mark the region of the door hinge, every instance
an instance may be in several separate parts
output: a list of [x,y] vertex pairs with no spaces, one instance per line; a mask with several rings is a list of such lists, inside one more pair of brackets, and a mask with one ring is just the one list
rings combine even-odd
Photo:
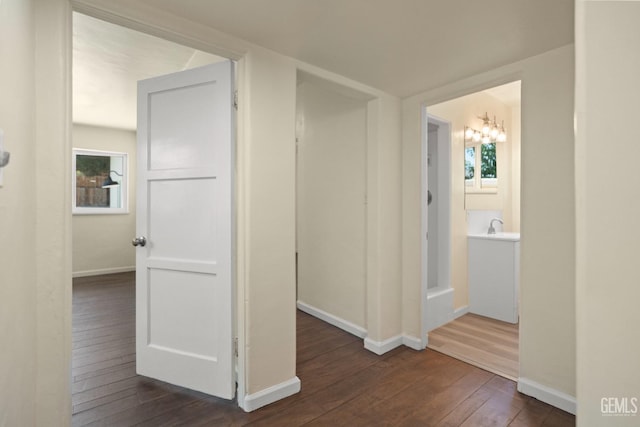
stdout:
[[233,105],[236,110],[238,109],[238,92],[236,89],[234,92],[233,101]]
[[234,353],[235,357],[238,357],[238,337],[234,338],[233,347],[234,345]]

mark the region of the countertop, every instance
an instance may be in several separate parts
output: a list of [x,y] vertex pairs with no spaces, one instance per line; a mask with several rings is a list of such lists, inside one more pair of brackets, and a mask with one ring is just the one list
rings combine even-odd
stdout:
[[508,232],[499,232],[495,234],[486,234],[488,233],[480,234],[468,234],[468,238],[480,239],[495,240],[511,241],[516,242],[520,241],[520,233]]

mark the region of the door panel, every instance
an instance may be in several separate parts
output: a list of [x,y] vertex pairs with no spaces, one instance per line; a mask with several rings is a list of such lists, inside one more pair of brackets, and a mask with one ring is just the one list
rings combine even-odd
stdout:
[[[215,81],[191,86],[158,92],[150,95],[149,102],[149,113],[153,115],[154,119],[149,125],[149,136],[153,143],[148,146],[149,154],[149,170],[179,169],[190,169],[210,166],[215,156],[216,145],[210,143],[211,136],[215,133],[216,128],[225,124],[221,122],[221,114],[210,101],[216,94],[216,86]],[[176,123],[190,123],[190,128],[175,126]],[[178,104],[184,108],[175,108]]]
[[[149,219],[148,237],[150,242],[149,251],[149,258],[169,258],[196,261],[214,262],[217,238],[215,234],[216,224],[212,219],[216,210],[216,180],[212,178],[207,179],[191,179],[150,181],[148,195],[150,210],[148,215]],[[191,243],[185,245],[180,244],[186,241]]]
[[136,260],[137,370],[140,374],[228,399],[233,398],[235,393],[233,345],[232,220],[232,198],[233,82],[233,69],[230,61],[138,82],[138,181],[137,234],[146,237],[146,245],[138,247]]
[[[216,360],[216,313],[209,309],[210,302],[215,300],[218,296],[216,290],[217,286],[211,286],[209,276],[205,274],[171,270],[151,269],[148,282],[154,284],[147,290],[151,302],[149,313],[149,345],[178,353],[189,353],[198,358]],[[182,283],[180,291],[176,292],[175,283]],[[184,306],[190,310],[175,310]],[[195,329],[193,325],[200,325]],[[208,330],[207,334],[201,333]]]

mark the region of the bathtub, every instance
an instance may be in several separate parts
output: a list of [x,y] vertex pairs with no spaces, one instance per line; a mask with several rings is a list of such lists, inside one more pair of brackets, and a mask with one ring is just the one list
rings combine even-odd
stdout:
[[453,288],[440,286],[427,289],[427,332],[437,328],[453,320]]

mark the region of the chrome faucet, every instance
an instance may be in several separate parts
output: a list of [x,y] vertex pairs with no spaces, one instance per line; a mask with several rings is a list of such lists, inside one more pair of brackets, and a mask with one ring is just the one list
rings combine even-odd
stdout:
[[504,224],[503,220],[502,220],[498,218],[494,218],[490,221],[490,225],[488,230],[488,234],[496,234],[496,231],[493,225],[494,223],[494,221],[498,221],[500,224]]

